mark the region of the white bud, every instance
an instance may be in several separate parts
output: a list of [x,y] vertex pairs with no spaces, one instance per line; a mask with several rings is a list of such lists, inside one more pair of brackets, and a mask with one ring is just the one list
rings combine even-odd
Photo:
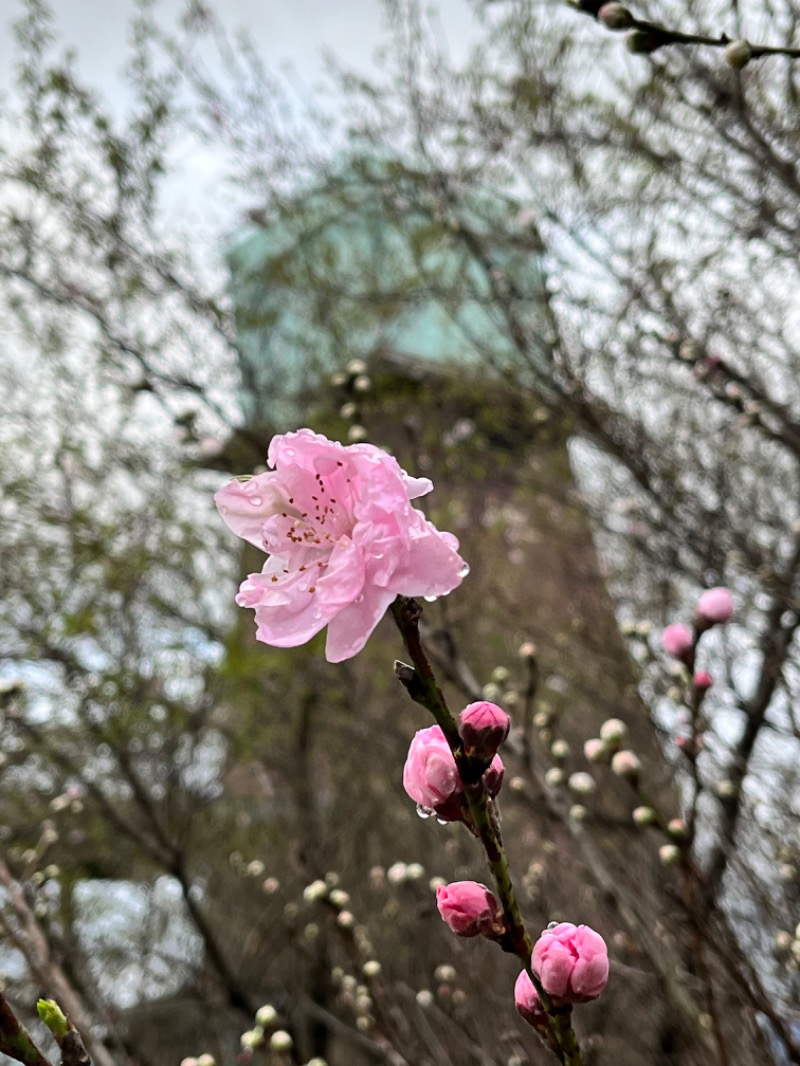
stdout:
[[600,728],[600,738],[610,744],[619,744],[623,742],[628,734],[628,729],[625,723],[619,718],[612,718],[605,721]]
[[390,866],[386,873],[386,877],[390,884],[397,885],[402,883],[406,880],[407,874],[407,867],[405,863],[398,862]]
[[279,1053],[291,1051],[293,1045],[293,1041],[291,1035],[284,1030],[276,1030],[270,1038],[270,1049]]
[[655,810],[648,806],[639,806],[633,810],[632,815],[635,826],[644,827],[652,825],[656,822],[657,818]]
[[260,1026],[241,1034],[240,1041],[241,1047],[245,1050],[255,1050],[263,1044],[264,1033]]
[[566,759],[570,752],[569,744],[564,740],[556,740],[551,747],[551,755],[556,759],[560,761]]
[[278,1019],[278,1014],[275,1008],[270,1004],[265,1004],[256,1011],[255,1019],[257,1024],[263,1029],[268,1028],[272,1028],[276,1023]]
[[545,783],[551,788],[557,788],[563,784],[565,776],[564,771],[557,767],[553,767],[548,770],[545,775]]
[[585,772],[578,772],[571,774],[568,780],[568,788],[577,795],[584,796],[592,794],[596,789],[596,783],[592,776]]
[[639,758],[634,752],[627,750],[623,750],[616,753],[612,758],[611,767],[613,773],[618,776],[630,780],[635,780],[638,776],[641,769],[641,764]]
[[306,886],[303,892],[303,897],[306,903],[318,902],[326,898],[328,891],[328,887],[323,880],[317,880]]

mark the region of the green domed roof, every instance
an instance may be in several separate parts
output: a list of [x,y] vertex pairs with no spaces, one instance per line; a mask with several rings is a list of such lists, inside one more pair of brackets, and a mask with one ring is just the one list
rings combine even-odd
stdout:
[[542,342],[544,289],[537,233],[517,204],[505,196],[472,190],[443,213],[434,178],[389,162],[360,160],[300,195],[241,236],[228,255],[243,377],[243,407],[248,423],[294,421],[292,401],[305,386],[355,357],[389,356],[393,359],[476,366],[502,371],[521,360],[507,329],[507,316],[498,304],[498,285],[531,342],[526,356],[539,375],[547,376],[550,361]]

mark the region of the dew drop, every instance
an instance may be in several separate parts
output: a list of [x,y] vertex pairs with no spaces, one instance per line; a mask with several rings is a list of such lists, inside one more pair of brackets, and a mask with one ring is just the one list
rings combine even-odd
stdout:
[[444,826],[449,824],[446,819],[438,818],[437,816],[436,820],[437,824]]
[[426,807],[421,804],[416,804],[416,812],[419,817],[424,820],[431,818],[434,812],[430,809]]
[[251,505],[255,507],[259,507],[262,505],[263,501],[262,497],[258,496],[252,496],[250,500]]
[[468,563],[464,562],[459,572],[459,577],[463,578],[469,575],[470,571],[470,567]]
[[436,602],[438,597],[435,595],[427,595],[423,597],[425,602],[430,603]]

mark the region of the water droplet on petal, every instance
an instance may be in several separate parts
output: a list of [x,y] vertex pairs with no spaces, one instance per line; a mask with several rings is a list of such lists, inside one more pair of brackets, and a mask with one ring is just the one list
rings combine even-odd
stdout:
[[422,820],[427,820],[435,813],[430,809],[421,804],[416,804],[416,813]]
[[427,595],[423,597],[424,601],[428,603],[432,603],[436,601],[438,597],[435,595]]
[[444,819],[437,817],[436,820],[437,824],[444,826],[449,824],[446,819]]
[[262,505],[263,501],[262,497],[258,496],[252,496],[250,500],[251,505],[255,507],[259,507]]
[[464,562],[462,566],[459,571],[459,577],[465,577],[469,575],[470,571],[470,567],[468,563]]

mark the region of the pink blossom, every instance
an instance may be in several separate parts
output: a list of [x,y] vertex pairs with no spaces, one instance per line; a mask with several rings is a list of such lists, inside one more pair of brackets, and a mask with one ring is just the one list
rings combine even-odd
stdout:
[[487,763],[491,761],[500,746],[507,738],[510,727],[510,717],[496,704],[485,701],[479,701],[469,705],[460,713],[458,721],[458,731],[467,755]]
[[696,620],[698,627],[704,629],[709,628],[716,624],[724,624],[730,619],[734,610],[733,598],[729,590],[723,587],[716,587],[703,592],[699,598],[696,611]]
[[606,985],[609,972],[609,964],[606,944],[601,936],[588,926],[569,923],[561,923],[544,931],[534,947],[532,959],[533,968],[538,975],[544,989],[557,1005],[584,1003],[598,998]]
[[523,970],[519,974],[514,987],[514,997],[516,1009],[526,1021],[542,1034],[546,1034],[549,1027],[549,1020],[538,993],[527,972]]
[[693,678],[693,685],[696,690],[701,693],[705,693],[712,685],[713,681],[712,676],[706,671],[697,671]]
[[[418,731],[411,742],[403,773],[403,785],[409,797],[423,808],[434,811],[440,818],[449,821],[461,820],[463,812],[462,799],[463,785],[451,750],[440,727],[435,725]],[[483,776],[490,796],[496,795],[500,788],[505,767],[497,754]]]
[[662,641],[665,651],[673,658],[684,661],[691,655],[694,645],[694,636],[691,629],[683,624],[673,624],[665,628],[662,635]]
[[236,603],[256,609],[257,639],[278,647],[300,646],[328,625],[326,657],[335,663],[358,654],[395,596],[443,595],[459,585],[466,571],[455,536],[440,532],[408,502],[432,490],[430,480],[410,478],[393,458],[371,444],[341,445],[307,429],[274,437],[267,452],[270,470],[245,481],[233,480],[214,497],[221,515],[233,532],[270,554],[261,573],[252,574],[241,584]]
[[442,918],[454,933],[463,937],[471,937],[482,935],[491,938],[503,932],[503,923],[498,903],[494,895],[485,885],[472,881],[461,881],[439,886],[436,893],[437,907]]

